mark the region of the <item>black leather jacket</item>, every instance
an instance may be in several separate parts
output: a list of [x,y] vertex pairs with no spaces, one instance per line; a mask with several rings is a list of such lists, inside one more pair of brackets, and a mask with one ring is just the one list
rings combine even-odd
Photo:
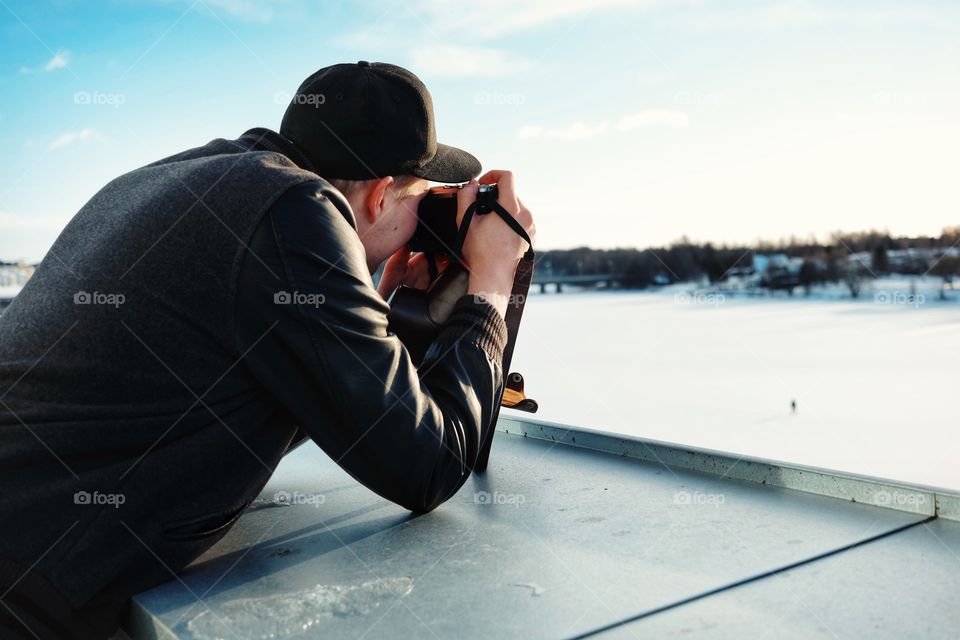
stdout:
[[471,473],[503,388],[502,356],[507,331],[499,312],[487,303],[464,295],[448,325],[416,370],[399,339],[387,333],[387,304],[370,284],[364,254],[358,241],[353,215],[342,195],[324,181],[295,186],[278,200],[255,232],[239,273],[237,303],[237,349],[246,353],[244,363],[310,437],[343,468],[371,490],[415,512],[429,511],[452,496]]

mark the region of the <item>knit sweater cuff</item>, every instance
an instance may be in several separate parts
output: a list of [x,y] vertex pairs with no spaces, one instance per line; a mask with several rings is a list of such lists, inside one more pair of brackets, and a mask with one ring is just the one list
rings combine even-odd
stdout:
[[481,296],[466,293],[456,303],[450,317],[431,347],[431,351],[438,350],[440,354],[445,353],[461,340],[478,345],[484,350],[492,362],[502,365],[503,355],[508,335],[504,320],[499,311]]

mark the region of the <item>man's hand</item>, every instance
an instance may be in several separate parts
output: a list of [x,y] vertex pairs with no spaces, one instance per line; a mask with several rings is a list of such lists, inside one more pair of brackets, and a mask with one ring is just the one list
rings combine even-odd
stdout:
[[[414,255],[405,245],[392,255],[387,261],[377,289],[381,296],[386,301],[399,286],[404,285],[419,289],[426,289],[430,283],[428,262],[425,254],[421,253]],[[449,257],[440,255],[437,260],[438,271],[442,272],[449,263]]]
[[[517,265],[528,247],[527,242],[514,231],[495,213],[472,216],[463,247],[463,255],[470,272],[468,293],[477,296],[482,296],[504,315],[506,311],[514,280]],[[516,196],[513,174],[508,171],[493,170],[463,186],[458,195],[458,228],[462,221],[466,210],[476,199],[480,184],[498,184],[498,202],[521,224],[533,243],[535,236],[535,225],[531,214]]]

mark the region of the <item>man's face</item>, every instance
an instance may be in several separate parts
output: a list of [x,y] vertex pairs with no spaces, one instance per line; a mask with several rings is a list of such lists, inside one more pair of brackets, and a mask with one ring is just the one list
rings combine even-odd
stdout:
[[372,185],[361,202],[350,202],[357,216],[359,237],[366,250],[368,267],[373,274],[382,262],[408,243],[415,231],[418,222],[417,211],[420,202],[429,190],[429,181],[420,179],[401,192],[392,184],[384,188],[380,197],[376,193],[376,186]]

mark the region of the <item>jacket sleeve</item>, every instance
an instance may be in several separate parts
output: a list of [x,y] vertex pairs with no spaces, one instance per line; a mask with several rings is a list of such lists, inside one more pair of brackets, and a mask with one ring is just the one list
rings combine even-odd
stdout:
[[386,331],[388,306],[375,290],[350,207],[341,194],[323,180],[292,187],[276,201],[257,228],[243,256],[236,285],[235,324],[238,354],[257,380],[295,420],[301,429],[349,474],[376,493],[414,512],[428,512],[455,494],[472,471],[503,390],[502,356],[507,334],[503,318],[488,302],[466,295],[459,300],[452,316],[417,369],[399,339]]

